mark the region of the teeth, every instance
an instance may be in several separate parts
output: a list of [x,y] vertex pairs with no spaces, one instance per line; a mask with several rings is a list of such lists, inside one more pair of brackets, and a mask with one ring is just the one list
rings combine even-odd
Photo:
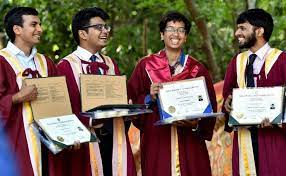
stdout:
[[245,39],[241,37],[237,39],[239,40],[238,41],[240,42],[244,40]]
[[178,44],[179,43],[179,39],[171,39],[171,42],[174,44]]

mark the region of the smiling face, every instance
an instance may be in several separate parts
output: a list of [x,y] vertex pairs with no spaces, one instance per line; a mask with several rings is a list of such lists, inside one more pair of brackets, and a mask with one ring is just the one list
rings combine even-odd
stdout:
[[163,32],[161,32],[161,38],[163,39],[165,46],[166,49],[181,49],[183,45],[186,41],[187,37],[186,33],[184,29],[185,28],[185,24],[183,22],[177,21],[169,21],[166,25],[165,31]]
[[30,15],[24,15],[22,16],[23,22],[22,26],[16,25],[15,24],[13,28],[15,35],[15,40],[19,42],[23,43],[28,46],[32,47],[40,42],[40,38],[42,34],[43,31],[41,27],[41,23],[39,18],[38,16]]
[[257,42],[256,27],[251,25],[251,24],[247,22],[245,23],[239,24],[237,25],[237,29],[235,33],[235,35],[237,38],[239,43],[239,47],[240,49],[245,48],[250,48],[254,46]]
[[94,52],[98,51],[105,47],[107,45],[109,36],[109,30],[108,30],[104,27],[100,29],[96,27],[96,25],[101,24],[106,24],[104,20],[99,17],[94,17],[90,19],[89,27],[86,28],[86,30],[81,30],[79,31],[79,35],[81,39],[81,44],[84,45],[84,48],[88,48],[90,50],[94,50]]

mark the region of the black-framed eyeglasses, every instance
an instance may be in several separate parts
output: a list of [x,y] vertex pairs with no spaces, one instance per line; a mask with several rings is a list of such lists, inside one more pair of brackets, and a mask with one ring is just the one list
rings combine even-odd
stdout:
[[167,27],[165,28],[165,32],[167,32],[173,33],[177,32],[181,34],[185,34],[186,30],[184,27],[177,28],[177,29],[173,27]]
[[111,26],[110,26],[107,24],[95,24],[93,25],[83,26],[83,29],[87,28],[91,28],[91,27],[99,31],[103,31],[104,29],[109,32],[111,31]]

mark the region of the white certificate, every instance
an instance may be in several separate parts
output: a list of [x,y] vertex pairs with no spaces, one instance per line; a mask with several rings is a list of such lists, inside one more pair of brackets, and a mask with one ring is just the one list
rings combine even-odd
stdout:
[[283,110],[284,92],[284,87],[263,87],[265,88],[259,87],[261,88],[254,88],[234,89],[233,91],[232,110],[230,114],[229,125],[250,125],[261,124],[263,119],[268,118],[272,124],[277,124],[281,123],[283,114],[282,115]]
[[207,113],[211,113],[213,112],[209,98],[204,77],[200,77],[198,78],[180,81],[165,83],[164,82],[163,87],[159,92],[159,96],[161,111],[161,120],[172,117],[175,118],[181,117],[179,118],[195,115],[198,117],[198,114],[202,114]]
[[91,134],[87,129],[79,120],[76,116],[76,115],[72,114],[72,115],[59,116],[40,119],[38,122],[39,125],[52,140],[57,144],[61,146],[62,145],[73,145],[75,141],[79,141],[80,143],[89,142],[91,139]]

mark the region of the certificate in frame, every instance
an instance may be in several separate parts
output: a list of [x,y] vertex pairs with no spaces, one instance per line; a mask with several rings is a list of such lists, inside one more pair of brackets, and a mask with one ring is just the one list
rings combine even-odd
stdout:
[[232,109],[230,113],[229,122],[228,122],[230,126],[258,125],[267,117],[272,124],[281,124],[283,119],[284,110],[285,88],[280,86],[275,87],[267,87],[245,88],[237,88],[233,90]]
[[206,87],[205,78],[203,77],[199,77],[197,78],[184,80],[165,83],[162,84],[163,88],[159,92],[158,97],[158,101],[160,116],[160,121],[155,123],[158,125],[172,124],[178,121],[183,120],[190,120],[204,118],[213,117],[223,114],[221,113],[213,113],[213,109],[210,102],[208,92]]

